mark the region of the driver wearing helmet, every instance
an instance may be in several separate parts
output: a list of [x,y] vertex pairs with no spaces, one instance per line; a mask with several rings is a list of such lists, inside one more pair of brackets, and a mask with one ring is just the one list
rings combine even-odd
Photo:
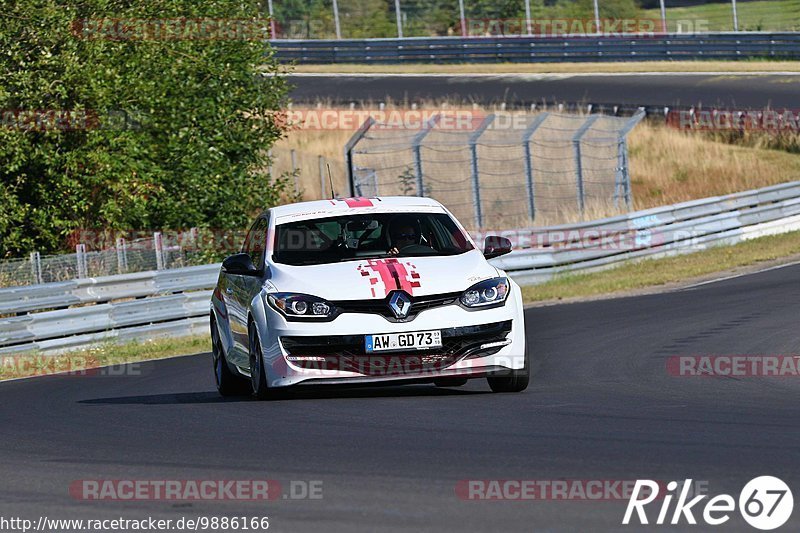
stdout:
[[418,222],[414,219],[410,217],[397,217],[391,221],[389,233],[390,245],[391,247],[388,253],[392,255],[398,255],[405,247],[421,244],[421,233]]

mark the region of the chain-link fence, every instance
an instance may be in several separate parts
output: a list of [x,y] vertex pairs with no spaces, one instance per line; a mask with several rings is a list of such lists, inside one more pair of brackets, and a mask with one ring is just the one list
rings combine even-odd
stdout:
[[347,146],[353,192],[359,196],[400,195],[430,196],[440,201],[468,226],[474,229],[518,227],[534,223],[550,225],[620,212],[631,205],[630,176],[628,170],[627,134],[645,115],[640,111],[630,118],[594,114],[580,115],[546,112],[535,114],[492,114],[484,116],[438,114],[425,121],[421,128],[400,127],[368,119]]
[[[345,193],[347,189],[346,174],[340,154],[338,159],[327,157],[308,151],[278,146],[274,146],[270,151],[271,166],[268,171],[271,176],[278,176],[285,175],[291,177],[293,189],[297,197],[304,201],[331,198],[331,182],[334,190],[338,194]],[[319,138],[312,139],[308,144],[312,146],[316,143],[328,142],[322,134]],[[327,172],[330,167],[330,176]]]
[[727,31],[800,31],[800,0],[718,0],[597,0],[582,2],[571,0],[542,1],[534,0],[512,0],[500,3],[475,0],[395,0],[391,1],[355,0],[324,0],[308,3],[284,2],[273,0],[263,7],[273,18],[273,34],[276,39],[343,39],[454,36],[560,36],[598,34],[629,34],[663,32],[696,33]]
[[213,262],[208,250],[215,254],[221,249],[226,253],[233,253],[239,249],[244,232],[203,232],[193,229],[185,232],[166,233],[154,232],[151,237],[130,239],[117,238],[111,247],[103,247],[104,233],[82,232],[81,236],[90,244],[81,243],[76,246],[76,253],[53,255],[42,255],[38,252],[32,252],[29,257],[0,261],[0,287],[18,286],[137,272],[177,268]]

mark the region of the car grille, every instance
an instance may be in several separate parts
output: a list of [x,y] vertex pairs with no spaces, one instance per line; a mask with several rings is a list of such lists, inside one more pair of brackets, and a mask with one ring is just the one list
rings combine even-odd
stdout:
[[441,329],[443,347],[434,349],[404,352],[366,354],[364,335],[306,336],[289,336],[281,337],[281,343],[289,356],[302,358],[291,360],[292,364],[306,369],[335,370],[350,371],[372,376],[381,375],[410,374],[447,368],[461,359],[483,357],[497,353],[504,346],[497,346],[481,349],[484,344],[504,341],[511,330],[511,320],[489,324]]
[[421,312],[433,308],[457,304],[461,293],[454,293],[415,297],[410,295],[411,304],[406,317],[401,319],[396,318],[389,306],[389,296],[383,299],[377,300],[355,300],[330,302],[335,306],[339,313],[350,313],[377,314],[385,318],[391,322],[407,322],[412,320]]

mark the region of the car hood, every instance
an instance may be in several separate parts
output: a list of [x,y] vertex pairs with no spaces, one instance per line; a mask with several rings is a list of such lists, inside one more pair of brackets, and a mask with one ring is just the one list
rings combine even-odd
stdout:
[[403,290],[413,296],[422,296],[463,291],[479,281],[498,276],[497,270],[488,263],[479,251],[473,250],[456,256],[430,257],[408,257],[349,261],[340,263],[308,266],[273,265],[270,281],[278,291],[309,294],[333,301],[371,299],[384,299],[392,290]]

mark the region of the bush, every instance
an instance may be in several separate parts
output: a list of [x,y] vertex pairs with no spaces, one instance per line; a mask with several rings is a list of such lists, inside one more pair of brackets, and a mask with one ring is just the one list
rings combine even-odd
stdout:
[[[268,166],[266,151],[282,134],[282,125],[271,117],[286,103],[287,85],[269,46],[261,39],[110,39],[88,31],[91,25],[80,20],[117,19],[124,21],[187,18],[242,19],[249,28],[267,28],[258,2],[246,0],[155,0],[132,3],[120,0],[86,0],[69,6],[53,0],[26,0],[4,4],[4,22],[0,28],[0,166],[0,256],[17,256],[32,250],[51,252],[65,249],[68,234],[79,228],[113,230],[201,227],[228,228],[245,226],[255,212],[278,202],[281,194],[288,194],[285,179],[270,180],[262,171]],[[51,121],[60,113],[72,113],[60,125]],[[32,116],[42,124],[23,120]]]

